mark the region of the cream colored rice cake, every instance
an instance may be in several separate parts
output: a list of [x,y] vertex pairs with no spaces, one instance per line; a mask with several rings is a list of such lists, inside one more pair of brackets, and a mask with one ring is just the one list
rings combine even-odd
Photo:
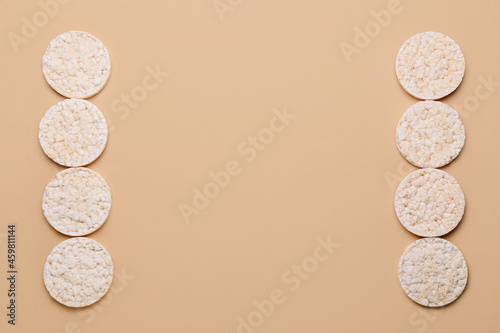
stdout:
[[444,306],[456,300],[462,293],[466,286],[468,277],[468,271],[466,262],[462,254],[456,246],[449,241],[439,238],[423,238],[414,242],[407,247],[400,259],[399,264],[399,278],[401,286],[408,297],[417,303],[429,307],[437,307]]
[[464,145],[465,141],[465,129],[459,117],[459,113],[446,104],[438,101],[420,101],[411,106],[404,112],[397,125],[395,138],[398,149],[407,161],[418,167],[425,168],[438,168],[450,163],[457,157]]
[[39,141],[46,155],[59,164],[68,167],[75,167],[84,166],[91,163],[99,157],[106,146],[108,133],[108,129],[106,121],[101,111],[94,105],[86,100],[78,99],[68,99],[58,103],[50,108],[45,114],[40,123],[39,128]]
[[112,259],[105,247],[96,241],[85,237],[78,237],[65,240],[56,246],[51,252],[47,258],[44,268],[43,278],[46,287],[50,295],[58,302],[69,307],[82,307],[90,305],[101,299],[108,291],[112,283],[114,271]]
[[88,33],[80,31],[69,31],[58,36],[51,41],[42,58],[43,72],[46,80],[51,87],[60,94],[69,98],[87,98],[96,94],[102,90],[108,81],[111,71],[111,62],[109,54],[102,42],[92,35]]
[[405,228],[416,235],[424,237],[430,237],[441,236],[448,233],[454,229],[461,220],[464,213],[465,205],[465,198],[462,189],[456,180],[448,173],[437,169],[427,168],[414,171],[406,177],[405,177],[396,190],[395,201],[395,209],[398,219]]
[[53,228],[62,233],[69,236],[81,236],[89,234],[101,227],[108,217],[111,207],[111,194],[110,189],[104,178],[96,172],[87,168],[69,168],[58,173],[55,177],[46,187],[43,197],[42,209],[47,220]]
[[441,33],[435,32],[424,32],[415,35],[408,39],[402,46],[397,54],[396,63],[396,74],[400,84],[407,93],[419,99],[426,100],[432,100],[439,99],[450,94],[458,87],[462,80],[465,72],[465,58],[458,44],[451,38]]

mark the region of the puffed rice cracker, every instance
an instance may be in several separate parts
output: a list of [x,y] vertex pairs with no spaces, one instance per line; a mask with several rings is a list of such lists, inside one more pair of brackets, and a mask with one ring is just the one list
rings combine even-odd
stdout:
[[93,170],[86,168],[71,168],[60,171],[50,183],[46,187],[43,197],[42,209],[47,220],[57,231],[69,236],[81,236],[89,234],[101,227],[108,217],[111,207],[111,194],[110,189],[103,177]]
[[439,99],[451,93],[458,87],[462,80],[465,72],[465,58],[458,44],[451,38],[441,33],[435,32],[424,32],[415,35],[408,39],[402,46],[397,54],[396,63],[396,74],[399,81],[404,90],[411,95],[419,99],[428,100],[432,100]]
[[69,307],[82,307],[90,305],[96,302],[104,296],[108,291],[112,283],[114,271],[112,259],[106,248],[96,241],[85,237],[78,237],[65,240],[56,246],[49,255],[45,264],[43,277],[45,285],[50,295],[58,302]]
[[69,167],[75,167],[84,166],[91,163],[99,157],[106,146],[108,133],[107,123],[101,111],[94,105],[86,100],[78,99],[68,99],[60,102],[53,106],[46,112],[39,125],[39,137],[40,143],[46,155],[59,164]]
[[43,72],[46,80],[51,87],[60,94],[69,98],[87,98],[96,94],[102,90],[108,81],[111,71],[111,62],[109,54],[106,48],[101,41],[94,36],[88,33],[80,31],[69,31],[58,36],[51,41],[42,58]]
[[448,173],[437,169],[427,168],[414,171],[404,178],[396,190],[395,201],[395,209],[398,219],[405,228],[416,235],[424,237],[430,237],[441,236],[448,233],[454,229],[461,220],[464,213],[465,205],[465,198],[462,189],[456,180]]
[[400,119],[396,129],[396,143],[399,150],[406,160],[416,166],[423,168],[438,168],[450,163],[457,157],[464,145],[465,141],[465,129],[459,117],[459,113],[446,104],[436,101],[420,101],[408,108],[404,113]]
[[429,307],[437,307],[444,306],[456,300],[462,293],[466,286],[468,277],[468,271],[466,262],[461,252],[455,245],[448,241],[440,238],[423,238],[414,242],[407,247],[400,259],[399,264],[399,278],[401,286],[408,297],[417,303]]

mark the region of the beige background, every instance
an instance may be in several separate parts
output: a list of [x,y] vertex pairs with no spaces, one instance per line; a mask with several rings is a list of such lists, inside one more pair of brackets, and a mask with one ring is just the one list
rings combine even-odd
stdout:
[[[46,23],[37,0],[0,2],[1,59],[0,102],[0,227],[1,309],[7,305],[5,226],[17,223],[19,280],[18,325],[10,328],[2,309],[1,332],[237,332],[238,317],[246,318],[255,309],[253,302],[269,298],[274,288],[284,291],[286,299],[254,332],[447,332],[496,331],[500,301],[499,185],[500,87],[482,88],[481,78],[500,82],[500,26],[498,1],[467,1],[401,0],[402,9],[348,62],[341,52],[340,43],[354,44],[355,28],[374,24],[370,12],[388,9],[389,0],[368,1],[234,0],[221,21],[211,0],[173,1],[71,1],[60,6]],[[459,181],[468,200],[465,217],[456,230],[446,237],[461,249],[469,265],[469,284],[460,300],[438,312],[421,307],[406,297],[397,279],[397,263],[405,247],[416,239],[399,224],[393,211],[393,192],[401,177],[413,170],[395,149],[394,130],[401,113],[416,101],[401,89],[394,75],[394,59],[401,44],[413,34],[429,30],[441,31],[459,42],[468,63],[464,82],[454,94],[442,100],[461,111],[467,134],[466,146],[457,160],[445,168]],[[63,99],[45,83],[41,70],[41,56],[52,37],[69,30],[83,30],[100,37],[112,56],[113,72],[106,89],[89,100],[99,106],[113,126],[105,153],[90,167],[105,176],[112,190],[113,208],[108,222],[91,237],[105,245],[114,258],[117,276],[112,290],[104,300],[80,312],[60,305],[49,296],[42,282],[42,269],[49,251],[66,237],[53,230],[41,214],[41,196],[46,185],[61,168],[44,155],[37,139],[39,121],[49,107]],[[209,172],[222,170],[231,160],[239,161],[242,172],[187,225],[179,212],[178,204],[191,202],[194,188],[201,188],[210,181]],[[284,109],[297,117],[248,163],[236,147],[267,126],[273,117],[272,109]],[[328,238],[341,245],[294,292],[281,276],[314,253],[318,237]],[[157,67],[170,74],[129,112],[116,108],[122,95],[138,90],[149,69]],[[22,26],[35,16],[42,21],[16,52],[8,38],[13,33],[22,36]]]

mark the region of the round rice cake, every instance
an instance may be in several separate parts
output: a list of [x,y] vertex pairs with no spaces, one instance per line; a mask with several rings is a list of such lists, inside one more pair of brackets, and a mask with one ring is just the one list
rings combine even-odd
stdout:
[[77,167],[84,166],[93,162],[100,156],[106,146],[108,134],[108,129],[106,121],[101,111],[93,104],[85,100],[79,99],[66,99],[53,106],[46,112],[39,125],[39,141],[46,155],[58,164],[69,167]]
[[399,264],[399,278],[401,286],[409,298],[419,304],[429,307],[437,307],[444,306],[456,300],[462,293],[466,286],[468,277],[468,271],[466,262],[463,255],[457,247],[449,241],[439,238],[423,238],[414,242],[407,247],[400,259]]
[[461,84],[465,71],[465,58],[458,44],[451,38],[441,33],[435,32],[424,32],[415,35],[408,39],[402,46],[397,54],[396,63],[396,74],[400,84],[407,93],[419,99],[426,100],[433,100],[442,98],[453,92]]
[[106,48],[101,41],[94,36],[88,33],[80,31],[69,31],[58,36],[51,41],[42,58],[43,73],[47,82],[55,91],[64,96],[70,98],[88,98],[100,92],[106,84],[109,78],[111,71],[111,62],[109,54]]
[[441,236],[450,232],[458,225],[463,216],[465,208],[465,198],[462,190],[456,179],[446,172],[437,169],[427,168],[414,171],[404,178],[397,188],[395,198],[395,209],[397,217],[403,226],[409,231],[416,235],[424,237],[432,237]]
[[111,207],[111,194],[110,189],[104,178],[96,172],[87,168],[69,168],[58,173],[52,181],[46,186],[43,198],[42,209],[47,220],[53,228],[62,233],[69,236],[81,236],[89,234],[95,231],[103,225],[109,215]]
[[418,167],[425,168],[438,168],[448,164],[456,158],[464,146],[465,140],[465,129],[459,117],[459,113],[446,104],[438,101],[420,101],[411,106],[405,111],[400,119],[396,129],[396,142],[398,149],[405,159],[412,164]]
[[50,295],[58,302],[69,307],[82,307],[90,305],[101,299],[108,291],[112,283],[114,272],[112,259],[105,247],[96,241],[85,237],[77,237],[65,240],[56,246],[49,255],[45,264],[43,277],[45,285]]

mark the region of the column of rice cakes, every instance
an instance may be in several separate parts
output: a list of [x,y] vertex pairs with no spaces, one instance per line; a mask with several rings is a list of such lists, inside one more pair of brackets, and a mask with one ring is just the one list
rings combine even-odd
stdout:
[[411,173],[403,179],[396,191],[394,204],[397,217],[406,229],[416,235],[423,237],[409,245],[400,258],[398,271],[400,284],[408,297],[417,303],[429,307],[439,307],[451,303],[461,295],[467,283],[468,271],[465,259],[457,247],[447,240],[439,238],[453,230],[461,220],[465,210],[465,198],[461,188],[456,179],[446,172],[437,169],[451,163],[458,155],[465,143],[465,131],[457,111],[446,104],[435,100],[445,97],[454,91],[462,81],[465,70],[465,58],[459,46],[449,37],[437,32],[424,32],[413,36],[406,41],[398,52],[396,60],[396,74],[400,84],[407,93],[420,100],[405,111],[398,123],[395,137],[397,148],[407,161],[420,169]]
[[109,253],[103,245],[85,236],[99,229],[108,217],[111,207],[111,194],[109,186],[101,175],[85,166],[96,160],[101,154],[106,146],[108,135],[108,127],[102,112],[93,104],[85,100],[101,91],[109,79],[111,68],[110,56],[102,42],[88,33],[79,31],[71,31],[59,35],[51,41],[42,58],[43,73],[48,84],[57,92],[67,98],[53,106],[44,114],[39,126],[39,139],[41,147],[47,156],[55,162],[68,168],[56,174],[46,187],[43,196],[42,208],[45,217],[51,226],[60,233],[70,236],[77,236],[66,240],[57,245],[48,256],[44,268],[43,277],[45,285],[50,295],[58,302],[69,307],[83,307],[95,303],[106,294],[112,283],[114,271],[112,259]]

